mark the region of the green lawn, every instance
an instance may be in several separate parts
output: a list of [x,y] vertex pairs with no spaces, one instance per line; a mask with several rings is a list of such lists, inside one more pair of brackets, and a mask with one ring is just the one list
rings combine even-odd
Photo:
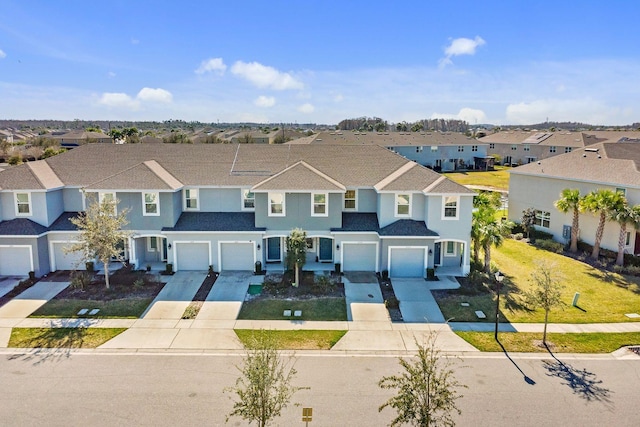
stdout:
[[[532,289],[531,273],[535,266],[534,261],[541,260],[556,264],[564,285],[563,300],[567,306],[551,311],[549,319],[549,323],[584,323],[631,322],[639,320],[626,317],[624,313],[640,313],[640,278],[636,277],[600,271],[586,264],[561,255],[538,249],[524,242],[507,239],[501,247],[492,249],[492,260],[506,277],[503,283],[500,308],[502,321],[517,322],[544,322],[544,313],[541,309],[530,311],[522,305],[521,291]],[[473,312],[481,309],[487,316],[487,322],[494,321],[495,301],[492,292],[472,297],[451,293],[446,297],[437,296],[437,300],[446,318],[454,317],[456,321],[479,321]],[[580,292],[578,308],[570,306],[575,292]],[[460,302],[468,302],[470,307],[461,307]]]
[[509,179],[509,175],[508,171],[512,168],[501,166],[496,166],[494,171],[460,172],[456,172],[442,173],[447,177],[460,184],[465,185],[476,185],[490,187],[501,190],[508,190]]
[[258,331],[252,330],[238,329],[234,331],[238,337],[245,346],[250,345],[253,334],[260,333],[270,334],[275,340],[278,349],[289,350],[326,350],[330,349],[345,335],[346,331],[342,330],[297,330],[293,331],[281,330],[266,330]]
[[116,336],[126,330],[125,328],[13,328],[11,334],[8,347],[21,348],[95,348]]
[[[624,346],[640,345],[640,333],[547,333],[547,342],[552,344],[552,351],[560,353],[610,353]],[[546,347],[538,345],[542,339],[542,333],[502,333],[498,334],[500,341],[507,351],[514,352],[547,352]],[[493,332],[455,332],[463,339],[482,351],[491,352],[498,352],[503,350],[495,340]]]
[[[343,298],[331,297],[333,298],[317,298],[301,300],[267,299],[257,299],[249,301],[245,301],[242,306],[238,319],[247,320],[284,320],[329,321],[347,321],[347,315],[345,299]],[[283,315],[284,310],[302,310],[302,317],[283,317]]]
[[[96,318],[139,318],[153,300],[153,298],[133,298],[128,298],[105,301],[70,299],[52,299],[28,317],[67,318],[87,317]],[[80,316],[77,314],[82,308],[95,309],[100,309],[100,312],[95,316]]]

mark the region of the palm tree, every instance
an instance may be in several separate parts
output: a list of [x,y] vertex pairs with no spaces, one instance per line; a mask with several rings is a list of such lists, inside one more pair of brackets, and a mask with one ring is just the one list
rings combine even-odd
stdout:
[[579,232],[579,216],[582,198],[581,198],[579,189],[568,189],[568,188],[561,191],[561,198],[554,203],[556,208],[561,212],[566,214],[567,212],[572,211],[573,216],[571,233],[570,252],[576,253],[578,249],[577,244]]
[[473,258],[476,263],[479,262],[479,252],[482,246],[483,227],[488,223],[495,221],[495,213],[501,202],[500,199],[499,193],[491,192],[480,192],[473,198],[473,207],[475,208],[472,214],[472,219],[471,238],[473,245]]
[[481,242],[484,252],[484,269],[486,273],[491,273],[490,263],[491,261],[491,246],[495,246],[497,247],[501,246],[504,241],[505,236],[510,232],[514,225],[514,223],[510,221],[497,221],[495,219],[486,222],[480,226]]
[[618,242],[618,251],[616,261],[616,265],[622,266],[624,263],[624,249],[626,241],[627,226],[630,225],[637,229],[640,224],[640,205],[629,206],[625,199],[624,202],[608,213],[608,219],[619,223],[620,227],[620,230]]
[[599,217],[599,222],[596,231],[595,240],[592,253],[591,258],[597,259],[599,255],[600,246],[603,235],[604,228],[607,217],[611,212],[622,204],[623,204],[626,199],[621,193],[606,189],[595,190],[586,195],[582,201],[581,205],[583,210],[590,212]]

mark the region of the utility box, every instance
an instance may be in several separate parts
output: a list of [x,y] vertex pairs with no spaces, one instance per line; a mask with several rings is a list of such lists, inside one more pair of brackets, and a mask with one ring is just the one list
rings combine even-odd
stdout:
[[571,237],[571,231],[572,227],[568,225],[563,225],[562,236],[565,239],[569,240]]

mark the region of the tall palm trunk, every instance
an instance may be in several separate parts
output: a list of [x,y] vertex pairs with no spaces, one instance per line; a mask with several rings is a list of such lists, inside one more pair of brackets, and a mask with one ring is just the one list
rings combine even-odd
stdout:
[[571,234],[570,252],[575,253],[578,251],[577,240],[578,242],[579,224],[579,210],[576,208],[574,208],[573,213],[572,227]]
[[488,242],[484,244],[484,269],[486,273],[491,273],[490,262],[491,264],[491,244],[492,243]]
[[620,230],[618,242],[618,251],[616,261],[616,265],[620,265],[620,266],[624,265],[624,248],[626,241],[626,230],[627,226],[626,222],[620,223]]
[[600,215],[599,223],[597,229],[592,253],[591,258],[597,259],[599,256],[601,240],[602,240],[605,223],[606,218],[606,214],[603,210]]

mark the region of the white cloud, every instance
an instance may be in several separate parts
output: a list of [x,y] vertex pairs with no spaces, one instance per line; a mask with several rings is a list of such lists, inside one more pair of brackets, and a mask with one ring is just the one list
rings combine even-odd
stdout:
[[576,121],[596,125],[603,124],[618,123],[625,118],[629,123],[633,120],[633,116],[629,114],[631,112],[627,108],[613,107],[592,98],[582,98],[578,99],[541,99],[528,102],[522,102],[513,104],[509,104],[506,108],[506,116],[508,123],[519,124],[530,124],[541,123],[547,121]]
[[0,48],[0,59],[2,59],[6,57],[6,53],[2,50]]
[[140,43],[139,39],[133,38],[131,38],[131,44],[136,45]]
[[137,96],[137,99],[147,102],[170,103],[172,102],[173,96],[169,91],[159,88],[154,89],[145,87],[146,88],[141,89]]
[[111,71],[109,71],[107,75],[110,78],[114,78],[116,75],[116,73]]
[[441,68],[452,64],[451,58],[455,56],[464,55],[474,55],[477,48],[485,44],[485,40],[478,36],[477,35],[474,39],[462,38],[453,39],[449,45],[444,49],[445,57],[439,60],[439,65]]
[[140,105],[139,101],[134,99],[125,93],[103,93],[98,102],[103,105],[110,107],[132,109],[130,110],[135,110],[139,109]]
[[457,114],[437,113],[433,113],[430,118],[433,119],[452,119],[463,120],[472,125],[478,123],[486,123],[487,118],[485,112],[482,110],[469,108],[465,107],[466,108],[461,108]]
[[227,67],[224,63],[222,58],[211,58],[201,62],[200,66],[195,70],[195,74],[203,74],[209,72],[214,72],[217,74],[222,75],[226,71]]
[[285,72],[281,72],[272,67],[263,65],[257,62],[246,63],[241,61],[236,61],[230,71],[235,75],[245,79],[252,83],[259,88],[268,88],[276,90],[303,89],[304,87],[303,83],[298,80],[290,74]]
[[313,113],[315,111],[315,107],[311,104],[310,103],[306,103],[300,106],[299,106],[297,110],[300,112],[307,114]]
[[254,105],[258,106],[259,107],[264,107],[266,108],[274,106],[276,101],[274,97],[260,96],[255,100],[254,101]]

